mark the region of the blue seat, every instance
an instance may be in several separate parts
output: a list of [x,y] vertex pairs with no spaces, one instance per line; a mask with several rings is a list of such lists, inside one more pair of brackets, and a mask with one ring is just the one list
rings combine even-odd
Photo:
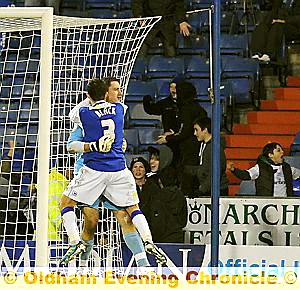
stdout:
[[152,145],[157,145],[156,143],[156,139],[157,141],[159,135],[163,133],[163,130],[158,128],[148,127],[149,128],[145,127],[143,128],[139,128],[139,138],[140,148],[139,146],[140,152],[144,152],[147,151],[147,148]]
[[22,172],[22,166],[23,162],[22,161],[18,161],[14,160],[12,162],[12,172],[14,172],[18,173]]
[[12,93],[16,98],[17,96],[20,97],[22,96],[22,93],[23,87],[19,85],[14,85],[12,89]]
[[201,55],[206,56],[209,48],[208,35],[202,34],[192,34],[191,36],[187,38],[182,36],[183,35],[178,35],[177,40],[177,51],[179,55]]
[[6,99],[10,98],[12,90],[12,88],[10,87],[6,87],[2,86],[0,89],[0,94],[1,98],[8,98]]
[[28,172],[32,172],[34,164],[34,160],[24,160],[24,162],[23,171]]
[[145,60],[141,58],[137,58],[133,67],[130,78],[133,79],[137,79],[142,80],[144,78],[146,70],[147,65]]
[[187,58],[185,58],[185,74],[184,74],[186,78],[209,78],[209,59],[199,56],[191,56]]
[[295,167],[299,169],[300,169],[300,156],[284,156],[284,161],[288,163],[290,166]]
[[189,80],[195,87],[197,91],[197,99],[201,100],[205,100],[209,101],[208,93],[208,89],[210,86],[210,82],[209,78],[204,78],[200,79],[193,79]]
[[222,69],[221,80],[226,81],[226,80],[230,83],[235,101],[236,104],[251,104],[256,105],[256,102],[259,98],[258,90],[259,76],[260,74],[259,69],[259,65],[257,61],[251,59],[233,56],[228,56],[226,57],[222,57]]
[[300,155],[300,131],[296,133],[293,142],[290,147],[290,155],[292,156],[296,155]]
[[118,18],[123,19],[130,18],[134,18],[131,10],[121,10],[123,11],[119,11],[118,14]]
[[131,10],[131,0],[119,0],[119,7],[120,5],[119,9],[122,11],[125,10]]
[[220,41],[220,53],[224,55],[224,54],[229,55],[233,55],[246,56],[246,52],[248,47],[248,40],[247,35],[243,34],[229,35],[231,34],[221,34]]
[[237,193],[238,196],[255,196],[256,194],[255,181],[253,180],[244,180],[240,182],[240,187]]
[[138,151],[139,142],[138,135],[138,129],[136,128],[131,128],[129,129],[125,129],[124,132],[124,138],[126,139],[127,143],[127,147],[126,152],[131,153],[137,153]]
[[191,14],[187,14],[187,19],[188,23],[192,26],[192,30],[196,33],[200,33],[201,21],[201,13],[189,13]]
[[193,10],[205,8],[209,8],[211,6],[212,2],[208,0],[189,0],[188,3],[188,8],[191,10]]
[[27,140],[26,138],[27,142],[27,146],[30,147],[36,147],[37,145],[37,135],[27,135]]
[[95,9],[93,8],[102,9],[116,9],[118,4],[117,0],[86,0],[85,3],[85,7],[87,10],[90,9]]
[[17,146],[20,146],[25,147],[26,143],[26,136],[17,135],[16,138],[16,142]]
[[294,196],[298,196],[299,198],[300,194],[300,180],[293,180],[293,190]]
[[11,0],[1,0],[0,7],[6,7],[12,5],[10,4],[14,4],[15,3]]
[[169,96],[170,92],[170,84],[171,80],[170,79],[168,80],[164,79],[161,81],[162,80],[157,80],[160,82],[157,82],[158,92],[158,99],[165,98]]
[[28,133],[33,135],[37,135],[38,133],[38,125],[36,124],[30,124],[28,129]]
[[184,70],[184,62],[182,58],[169,58],[158,55],[156,55],[151,57],[148,64],[147,75],[148,78],[173,78],[177,76],[179,74],[183,74]]
[[141,127],[148,126],[157,127],[161,127],[161,117],[156,115],[150,115],[145,112],[143,107],[143,103],[128,103],[129,122],[129,126],[132,127]]
[[224,10],[221,12],[220,23],[221,32],[227,33],[231,35],[239,32],[240,25],[239,21],[239,17],[237,11],[228,11]]
[[147,95],[154,97],[157,95],[157,90],[156,85],[154,82],[150,81],[132,80],[132,78],[129,82],[126,93],[125,102],[142,102],[144,96]]
[[6,102],[1,101],[0,106],[0,121],[1,123],[5,123],[7,120],[8,112],[9,108],[8,107],[8,103]]
[[94,18],[114,19],[118,18],[118,14],[117,11],[109,9],[97,8],[92,8],[94,9],[90,9],[88,12],[89,17]]

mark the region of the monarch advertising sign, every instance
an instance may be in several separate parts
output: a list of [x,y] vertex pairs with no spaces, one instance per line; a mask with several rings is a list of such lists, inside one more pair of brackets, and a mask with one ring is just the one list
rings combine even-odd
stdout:
[[[251,245],[274,246],[300,246],[300,199],[290,198],[256,198],[243,199],[241,198],[220,198],[220,245]],[[185,243],[205,245],[210,244],[211,234],[211,198],[196,198],[194,199],[188,199],[188,222],[185,228]]]

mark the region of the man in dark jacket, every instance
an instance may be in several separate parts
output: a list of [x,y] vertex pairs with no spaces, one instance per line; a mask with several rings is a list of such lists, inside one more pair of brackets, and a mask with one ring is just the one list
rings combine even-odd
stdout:
[[182,0],[167,0],[163,1],[155,0],[132,0],[131,6],[134,17],[146,17],[162,15],[163,17],[153,28],[150,32],[147,37],[140,53],[146,56],[147,52],[147,48],[155,42],[155,39],[158,35],[160,39],[161,37],[164,47],[164,52],[165,56],[170,57],[174,57],[176,53],[175,54],[176,36],[176,25],[180,26],[179,27],[180,33],[184,36],[189,36],[190,32],[189,33],[190,26],[187,22],[185,14],[184,1]]
[[[162,115],[162,123],[164,132],[171,132],[178,133],[180,128],[179,111],[177,104],[176,83],[181,80],[181,77],[177,77],[170,82],[170,92],[169,96],[157,102],[154,101],[150,95],[143,97],[143,104],[145,112],[151,115]],[[179,149],[177,144],[167,144],[171,149],[173,153],[173,159],[172,163],[176,166],[179,161]]]
[[[212,159],[212,148],[211,119],[207,117],[205,118],[199,118],[194,121],[194,133],[200,143],[199,157],[198,160],[199,164],[195,167],[191,167],[191,174],[194,174],[197,178],[199,182],[199,188],[198,195],[203,196],[211,196]],[[225,146],[224,142],[221,142],[220,151],[220,196],[228,196],[228,179],[226,175],[226,163]]]
[[293,180],[300,178],[300,169],[291,166],[287,163],[283,161],[283,157],[284,153],[281,145],[277,142],[273,142],[265,145],[263,149],[262,154],[258,157],[256,165],[247,170],[242,170],[234,167],[234,165],[231,161],[228,165],[228,168],[234,175],[243,180],[255,180],[256,195],[261,196],[288,197],[293,196]]
[[153,172],[148,173],[142,191],[138,192],[140,201],[139,205],[145,216],[150,226],[153,237],[153,241],[164,243],[184,243],[184,234],[183,229],[186,225],[187,221],[187,203],[183,193],[178,189],[176,178],[176,173],[171,166],[172,156],[172,151],[167,146],[161,145],[154,147],[149,147],[150,159],[150,167],[151,165],[151,159],[154,158],[158,160],[158,169]]
[[178,133],[170,132],[165,132],[164,134],[160,135],[157,141],[158,144],[178,144],[180,155],[178,169],[179,177],[182,184],[181,188],[185,195],[191,194],[195,185],[192,178],[189,174],[186,166],[194,166],[198,165],[198,155],[200,146],[199,143],[194,135],[193,123],[196,118],[202,118],[207,117],[207,113],[203,107],[196,101],[197,93],[195,86],[191,83],[185,81],[177,83],[177,101],[181,123],[181,128]]
[[143,106],[146,113],[152,115],[162,115],[162,123],[164,132],[173,131],[176,133],[180,130],[179,114],[177,104],[176,83],[175,79],[170,82],[170,88],[169,86],[170,91],[169,96],[156,102],[154,100],[151,96],[148,95],[143,97]]

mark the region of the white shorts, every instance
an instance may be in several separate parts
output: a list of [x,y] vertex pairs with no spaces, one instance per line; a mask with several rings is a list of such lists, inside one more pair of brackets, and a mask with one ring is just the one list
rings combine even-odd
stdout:
[[134,205],[139,203],[139,199],[137,194],[135,181],[131,171],[127,168],[121,171],[115,172],[102,172],[94,170],[84,165],[79,171],[77,176],[74,177],[63,194],[75,201],[83,203],[91,206],[102,194],[115,205],[123,207]]

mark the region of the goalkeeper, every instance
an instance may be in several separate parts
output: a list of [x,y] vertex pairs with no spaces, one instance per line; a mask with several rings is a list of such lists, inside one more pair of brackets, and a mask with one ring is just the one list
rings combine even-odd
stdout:
[[[135,226],[139,231],[145,243],[145,247],[148,253],[153,254],[158,262],[165,263],[166,259],[153,244],[150,230],[146,221],[143,215],[140,211],[137,205],[131,206],[125,210],[124,207],[117,207],[105,200],[104,205],[113,211],[122,229],[124,239],[127,245],[134,255],[138,266],[144,267],[149,265],[140,237],[136,231]],[[75,245],[71,246],[62,260],[62,264],[66,264],[71,259],[81,251],[83,245],[87,250],[81,254],[81,267],[85,268],[93,246],[94,236],[99,217],[98,209],[99,203],[99,198],[90,206],[84,206],[83,210],[85,221],[84,229],[81,237],[82,241],[78,241],[78,228],[75,230],[71,228],[72,234],[75,233],[76,238],[72,238]],[[115,133],[105,135],[97,142],[86,143],[80,142],[69,142],[69,150],[74,152],[83,151],[95,151],[106,152],[110,151],[112,144],[115,140]],[[122,96],[119,83],[116,79],[107,78],[102,80],[108,89],[104,97],[110,102],[118,102]],[[83,139],[82,128],[77,123],[75,128],[72,133],[70,141],[79,140]],[[84,101],[71,111],[71,120],[76,123],[79,121],[77,116],[80,111],[78,107],[83,106],[88,106],[89,102]],[[67,213],[67,219],[64,213],[72,212],[72,210],[66,210],[64,206],[62,211],[64,223],[68,233],[68,225],[71,224]],[[82,165],[82,157],[76,162],[75,173]],[[126,177],[125,187],[132,175]],[[98,81],[93,79],[92,83]],[[78,145],[82,148],[78,150]],[[68,199],[65,195],[63,199]],[[72,239],[70,236],[70,241],[72,244]],[[132,221],[129,215],[131,213]],[[122,129],[123,132],[123,124]]]

